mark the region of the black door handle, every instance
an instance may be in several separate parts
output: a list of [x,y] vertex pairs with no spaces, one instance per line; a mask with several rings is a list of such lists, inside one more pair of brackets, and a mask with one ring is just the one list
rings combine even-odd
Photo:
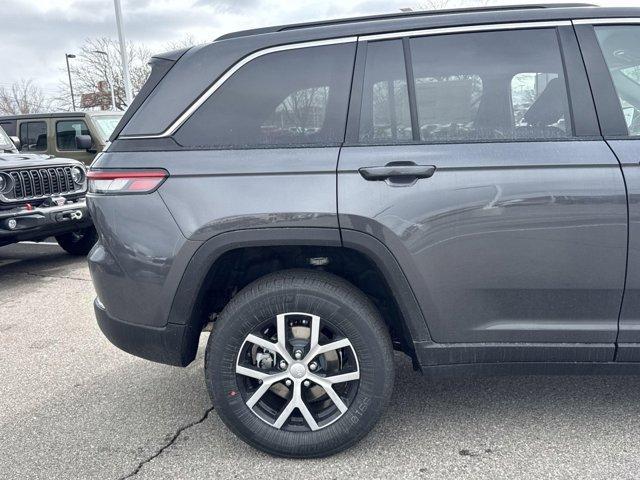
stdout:
[[384,166],[363,167],[358,170],[363,178],[369,181],[381,181],[386,180],[393,181],[397,178],[401,184],[418,179],[425,178],[430,178],[435,173],[436,167],[432,165],[417,165],[412,162],[392,162]]

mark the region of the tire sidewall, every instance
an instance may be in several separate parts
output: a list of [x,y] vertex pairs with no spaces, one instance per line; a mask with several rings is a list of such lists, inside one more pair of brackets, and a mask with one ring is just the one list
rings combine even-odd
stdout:
[[[224,311],[210,337],[205,367],[208,386],[215,407],[223,421],[237,434],[251,445],[274,454],[284,456],[325,456],[347,447],[359,440],[369,431],[382,413],[390,396],[393,379],[393,359],[388,336],[381,336],[378,328],[372,328],[371,322],[381,322],[376,311],[366,298],[344,292],[342,299],[334,294],[341,289],[324,288],[317,284],[304,287],[284,287],[275,291],[269,290],[232,301]],[[349,339],[358,357],[360,377],[357,393],[346,412],[332,424],[315,432],[293,432],[276,429],[265,422],[249,409],[239,392],[235,370],[238,353],[246,337],[265,321],[287,312],[299,312],[313,314],[337,329]]]
[[59,245],[69,254],[83,256],[88,254],[95,244],[97,240],[97,234],[95,227],[91,226],[78,231],[78,233],[82,233],[82,237],[78,239],[74,239],[73,232],[66,233],[55,237]]

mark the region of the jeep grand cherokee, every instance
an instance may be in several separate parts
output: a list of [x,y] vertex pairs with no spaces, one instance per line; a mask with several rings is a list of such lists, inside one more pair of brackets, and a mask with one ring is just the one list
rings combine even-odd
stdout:
[[202,329],[213,319],[204,362],[206,381],[217,413],[238,436],[255,447],[279,456],[326,456],[354,444],[374,426],[391,396],[394,373],[392,349],[404,351],[425,374],[513,372],[640,372],[640,9],[523,6],[452,12],[404,14],[267,28],[227,35],[210,44],[154,57],[151,78],[114,132],[109,149],[96,160],[89,175],[89,206],[100,236],[88,260],[98,297],[94,308],[103,333],[121,349],[151,360],[183,367],[193,361]]

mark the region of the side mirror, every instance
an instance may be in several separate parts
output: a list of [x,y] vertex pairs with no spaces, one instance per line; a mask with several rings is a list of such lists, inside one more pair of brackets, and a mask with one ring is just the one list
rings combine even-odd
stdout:
[[93,141],[90,135],[78,135],[75,137],[76,147],[79,150],[87,150],[87,151],[91,150],[93,143]]
[[17,150],[20,150],[22,145],[21,144],[19,137],[15,136],[10,136],[10,138],[14,145]]

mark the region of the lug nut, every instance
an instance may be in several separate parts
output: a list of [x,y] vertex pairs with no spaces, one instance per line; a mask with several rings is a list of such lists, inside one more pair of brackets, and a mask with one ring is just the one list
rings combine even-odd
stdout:
[[314,371],[316,371],[318,367],[317,363],[313,362],[309,364],[309,370]]
[[282,360],[281,360],[279,364],[279,368],[282,370],[286,370],[287,369],[287,365],[286,361]]
[[294,353],[295,358],[297,359],[301,359],[303,354],[302,350],[296,350]]
[[304,387],[308,387],[306,388],[310,387],[310,382],[309,380],[305,380],[303,383]]
[[290,379],[286,379],[285,381],[285,385],[288,387],[291,386],[292,382]]

